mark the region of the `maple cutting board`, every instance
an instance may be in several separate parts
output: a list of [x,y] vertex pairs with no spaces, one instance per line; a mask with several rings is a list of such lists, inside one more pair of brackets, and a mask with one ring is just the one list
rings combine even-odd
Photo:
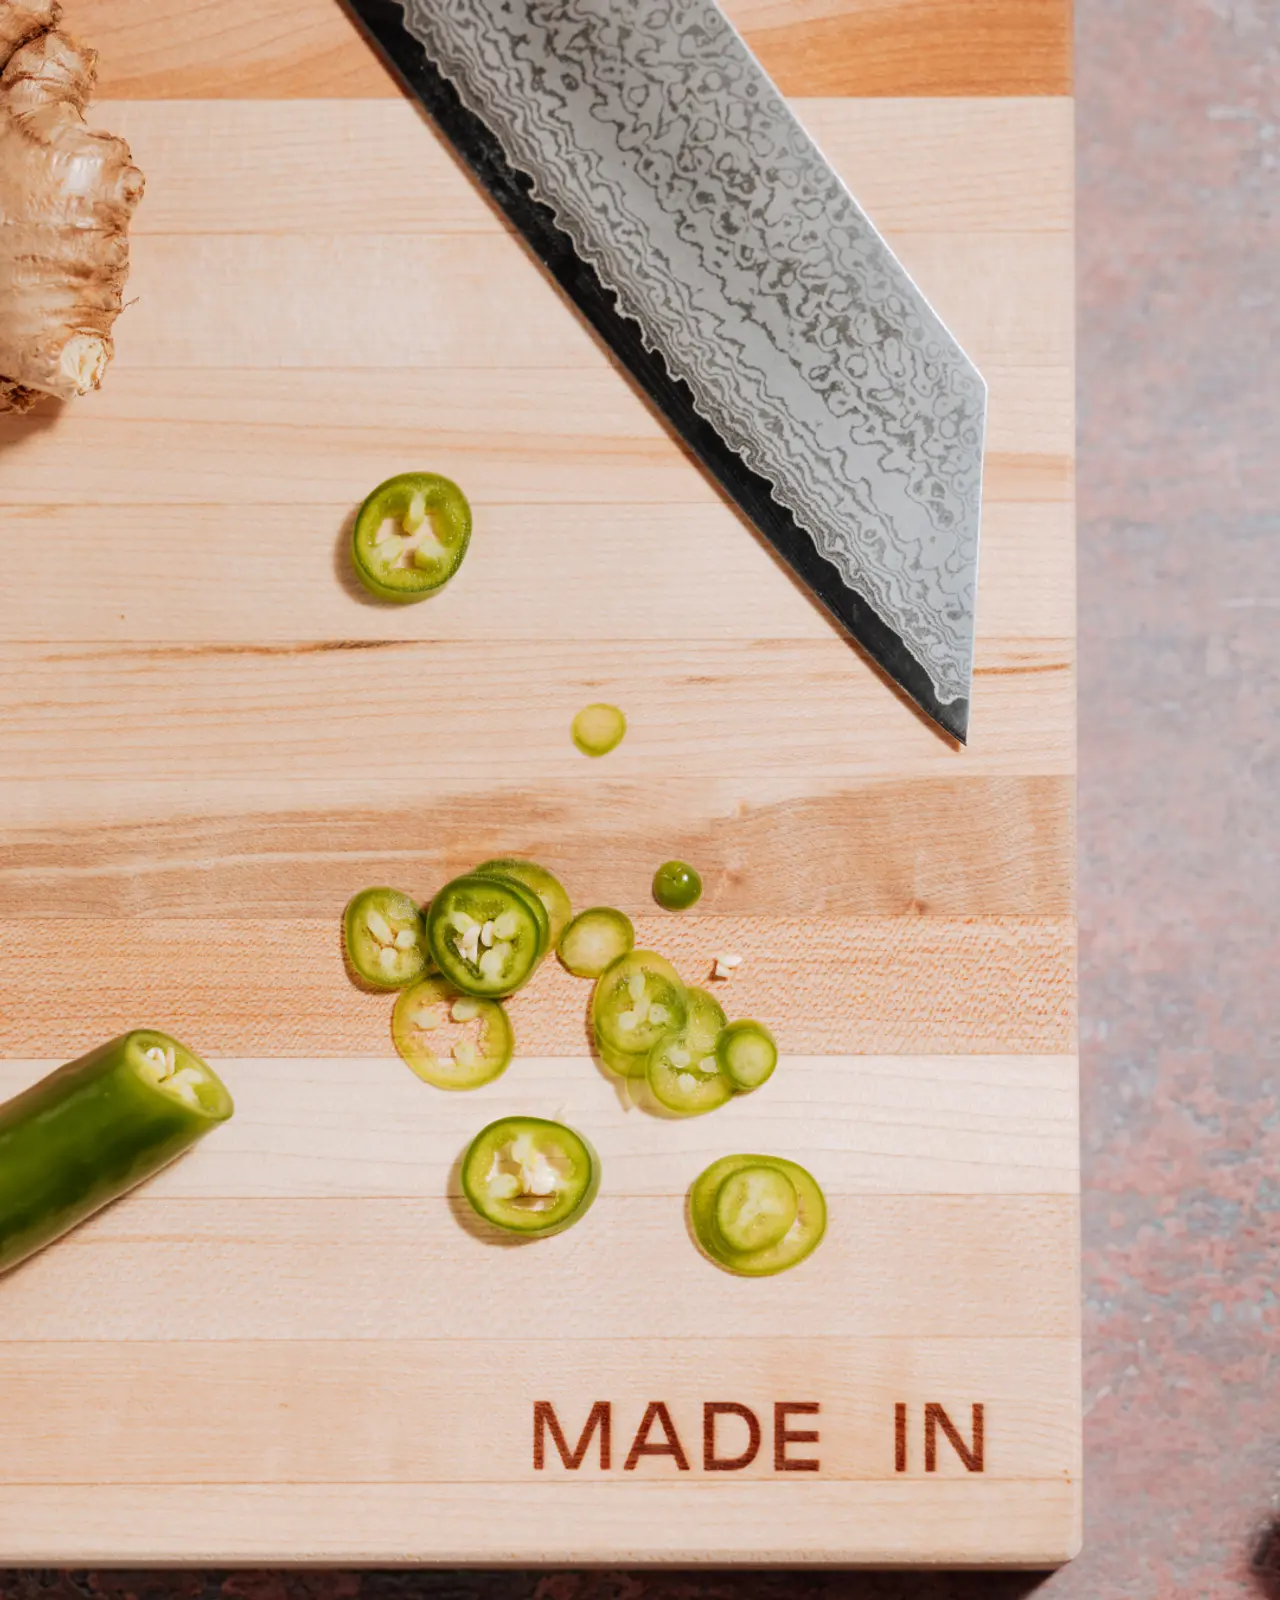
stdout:
[[[159,1179],[0,1283],[0,1563],[311,1561],[1054,1564],[1077,1546],[1079,1496],[1073,790],[1072,238],[1068,12],[1061,0],[737,0],[732,14],[992,384],[971,747],[962,752],[929,728],[831,627],[673,441],[407,103],[332,0],[67,0],[67,24],[103,51],[99,125],[126,133],[148,177],[117,361],[101,394],[0,428],[6,574],[0,613],[0,1090],[135,1024],[167,1027],[218,1062],[239,1104],[235,1121]],[[338,913],[354,889],[386,880],[427,896],[445,877],[495,853],[530,854],[561,873],[577,904],[615,902],[696,981],[726,948],[744,957],[723,1001],[775,1028],[785,1060],[763,1092],[688,1124],[628,1112],[585,1050],[586,989],[550,964],[511,1006],[520,1055],[504,1079],[469,1097],[431,1091],[392,1056],[388,1001],[355,991],[342,972]],[[560,1115],[589,1134],[604,1159],[604,1189],[588,1220],[556,1239],[508,1249],[467,1222],[454,1165],[472,1132],[505,1110]],[[689,1182],[714,1156],[746,1148],[800,1159],[830,1196],[828,1239],[801,1269],[769,1281],[731,1279],[694,1252],[683,1219]],[[352,589],[344,549],[352,508],[384,475],[422,466],[456,477],[474,501],[477,529],[463,575],[432,604],[380,609]],[[586,762],[568,740],[571,715],[594,698],[624,706],[631,734],[607,761]],[[698,864],[708,889],[695,914],[659,915],[647,892],[654,866],[674,854]]]

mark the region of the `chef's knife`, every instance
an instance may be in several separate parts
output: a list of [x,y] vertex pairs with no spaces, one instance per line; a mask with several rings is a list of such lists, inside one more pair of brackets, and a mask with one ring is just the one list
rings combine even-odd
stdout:
[[412,91],[577,306],[723,487],[831,614],[932,719],[961,741],[968,729],[986,397],[982,378],[807,135],[714,0],[345,0]]

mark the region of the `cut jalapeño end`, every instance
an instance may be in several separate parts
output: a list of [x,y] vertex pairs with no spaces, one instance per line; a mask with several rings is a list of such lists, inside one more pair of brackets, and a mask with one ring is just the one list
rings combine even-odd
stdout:
[[725,1104],[734,1094],[733,1086],[719,1066],[713,1047],[703,1047],[687,1027],[668,1034],[654,1045],[647,1059],[646,1070],[647,1083],[656,1100],[666,1109],[680,1116],[700,1115],[714,1110]]
[[[690,1221],[697,1244],[711,1260],[726,1270],[744,1276],[769,1276],[796,1266],[817,1248],[826,1229],[827,1211],[822,1191],[811,1175],[797,1163],[768,1155],[743,1154],[724,1157],[712,1164],[693,1182],[690,1198]],[[750,1214],[755,1202],[771,1193],[780,1197],[780,1209],[758,1225],[766,1235],[777,1226],[777,1218],[789,1210],[785,1190],[756,1178],[753,1183],[729,1190],[721,1204],[722,1191],[729,1180],[743,1173],[762,1169],[786,1179],[795,1196],[795,1215],[785,1231],[771,1243],[753,1248],[736,1248],[721,1230],[720,1215],[730,1218],[730,1232],[739,1239],[756,1226]]]
[[427,946],[442,976],[462,993],[481,998],[498,999],[519,989],[533,973],[541,956],[544,907],[530,891],[510,880],[468,875],[446,884],[433,899],[426,916]]
[[549,920],[549,950],[558,947],[561,938],[572,917],[572,909],[569,897],[562,884],[549,870],[534,862],[513,858],[502,858],[486,862],[476,869],[477,874],[504,876],[524,885],[535,893],[547,911]]
[[620,744],[627,730],[626,717],[618,707],[605,703],[594,703],[583,708],[574,717],[571,728],[572,738],[577,748],[588,757],[598,758],[608,754]]
[[652,890],[656,902],[666,910],[679,911],[692,907],[702,895],[702,879],[694,868],[683,861],[671,860],[658,867],[653,879]]
[[705,1053],[714,1051],[722,1031],[727,1025],[726,1015],[718,1000],[706,990],[698,987],[690,987],[687,992],[688,1007],[686,1029],[698,1049]]
[[599,1039],[612,1049],[630,1054],[647,1053],[664,1034],[684,1028],[687,1017],[687,991],[675,968],[663,957],[652,951],[633,950],[612,963],[598,979],[592,1001],[592,1019]]
[[720,1066],[738,1092],[749,1092],[759,1087],[768,1080],[777,1065],[778,1052],[775,1040],[768,1029],[756,1021],[745,1019],[728,1025],[721,1033],[715,1047]]
[[233,1098],[215,1072],[195,1053],[170,1036],[155,1030],[135,1030],[121,1040],[124,1057],[139,1079],[152,1089],[215,1122],[225,1121],[234,1114]]
[[510,1021],[501,1002],[462,995],[438,975],[424,978],[399,994],[393,1011],[392,1032],[397,1053],[420,1079],[440,1089],[461,1091],[475,1089],[496,1079],[505,1071],[513,1056],[514,1036]]
[[599,1031],[595,1029],[594,1036],[595,1048],[602,1062],[619,1077],[641,1079],[645,1078],[648,1059],[648,1052],[629,1052],[617,1049],[601,1038]]
[[462,1159],[461,1180],[465,1196],[476,1214],[496,1227],[525,1236],[542,1236],[562,1230],[577,1221],[591,1205],[599,1185],[598,1160],[584,1139],[563,1124],[537,1118],[515,1116],[494,1121],[475,1137]]
[[585,978],[599,978],[612,963],[631,951],[635,942],[635,931],[630,919],[622,912],[610,907],[593,907],[581,913],[570,922],[559,942],[559,958],[570,974]]
[[522,894],[537,920],[539,941],[539,961],[545,955],[550,947],[551,925],[550,916],[545,903],[534,891],[512,874],[486,868],[476,870],[473,876],[488,878],[507,884]]
[[444,586],[454,576],[466,553],[472,529],[471,507],[456,483],[437,474],[417,472],[394,476],[374,489],[357,513],[352,540],[352,555],[356,573],[364,587],[380,599],[405,603],[420,600]]
[[714,1219],[721,1239],[734,1252],[750,1252],[775,1246],[786,1236],[798,1217],[798,1200],[795,1186],[785,1173],[772,1166],[754,1165],[735,1171],[720,1185],[715,1198]]
[[427,971],[428,963],[423,915],[410,895],[391,888],[375,887],[359,892],[348,904],[344,913],[344,940],[349,961],[356,974],[365,982],[382,989],[398,989],[420,977]]

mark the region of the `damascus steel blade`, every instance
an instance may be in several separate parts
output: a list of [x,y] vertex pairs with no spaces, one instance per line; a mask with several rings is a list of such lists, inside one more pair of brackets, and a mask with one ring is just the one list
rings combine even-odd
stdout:
[[986,404],[985,383],[712,0],[345,0],[411,90],[577,306],[731,497],[837,621],[929,716],[961,741],[968,730]]

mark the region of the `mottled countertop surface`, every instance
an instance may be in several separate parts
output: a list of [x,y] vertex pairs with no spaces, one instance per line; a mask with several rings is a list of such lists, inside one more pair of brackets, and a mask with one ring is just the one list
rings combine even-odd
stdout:
[[235,1595],[263,1600],[381,1600],[420,1595],[475,1600],[767,1600],[774,1596],[1011,1597],[1034,1593],[1094,1600],[1280,1595],[1280,1410],[1280,583],[1280,4],[1275,0],[1079,0],[1078,13],[1081,454],[1080,513],[1080,875],[1084,1162],[1086,1554],[1058,1575],[679,1574],[0,1573],[3,1600],[96,1594],[147,1597]]

